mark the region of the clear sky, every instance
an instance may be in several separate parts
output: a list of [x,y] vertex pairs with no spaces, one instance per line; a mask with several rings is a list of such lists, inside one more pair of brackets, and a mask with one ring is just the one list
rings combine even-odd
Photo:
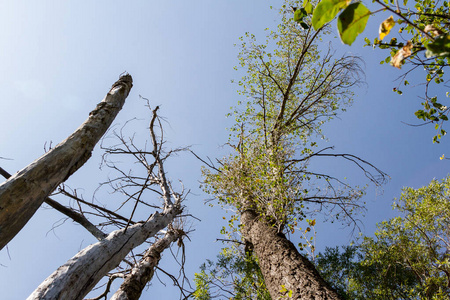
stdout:
[[[122,72],[127,71],[133,76],[134,86],[115,123],[121,124],[134,117],[145,118],[148,114],[139,95],[148,98],[153,106],[161,105],[160,113],[168,122],[165,128],[168,147],[192,145],[192,149],[202,156],[221,157],[227,150],[221,147],[226,141],[231,120],[224,117],[239,98],[230,79],[239,79],[241,74],[232,69],[237,64],[238,38],[248,31],[262,38],[263,28],[276,26],[277,11],[268,9],[270,5],[277,6],[281,1],[239,1],[235,0],[193,1],[17,1],[0,2],[0,91],[0,156],[13,159],[0,161],[2,167],[12,173],[21,169],[44,153],[44,145],[57,144],[69,135],[87,118],[88,114],[103,97]],[[438,160],[448,147],[448,137],[439,146],[430,142],[435,130],[430,127],[408,127],[401,122],[419,124],[412,113],[420,107],[421,86],[398,96],[391,91],[401,71],[379,63],[388,53],[362,47],[361,36],[354,47],[344,47],[337,38],[333,43],[338,52],[349,51],[364,57],[367,86],[358,89],[355,104],[337,119],[326,125],[324,131],[329,140],[325,146],[335,146],[336,153],[351,153],[369,161],[390,175],[391,181],[380,189],[369,188],[366,198],[368,211],[363,221],[365,234],[372,235],[376,223],[394,215],[390,206],[394,197],[398,197],[403,186],[421,187],[432,179],[445,177],[448,172],[448,162]],[[69,221],[51,230],[64,217],[53,210],[42,208],[8,246],[9,254],[4,250],[0,252],[0,289],[4,300],[25,299],[46,277],[80,250],[96,241],[80,227]],[[188,154],[182,154],[167,165],[166,169],[174,182],[181,179],[192,192],[185,203],[191,213],[202,220],[192,225],[195,230],[186,243],[186,272],[191,278],[205,258],[214,259],[222,244],[216,242],[225,212],[202,204],[207,197],[199,188],[201,163]],[[99,182],[106,180],[109,172],[98,169],[102,152],[97,148],[91,160],[67,182],[71,187],[80,189],[86,199],[90,199]],[[318,223],[317,248],[348,244],[352,238],[349,230],[336,225]],[[333,160],[314,161],[314,168],[337,174],[361,185],[366,183],[363,174],[353,166]],[[179,294],[168,277],[159,274],[166,288],[155,278],[152,285],[145,293],[157,299],[172,299]],[[165,253],[160,266],[176,272],[177,267],[169,253]],[[375,37],[380,19],[374,18],[369,21],[367,36]],[[132,129],[145,135],[147,123]],[[445,95],[443,88],[435,92]]]

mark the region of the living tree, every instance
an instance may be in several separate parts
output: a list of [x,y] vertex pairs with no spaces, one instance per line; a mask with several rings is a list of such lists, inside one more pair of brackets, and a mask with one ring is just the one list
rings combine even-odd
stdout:
[[[217,167],[210,164],[204,171],[204,190],[214,196],[220,204],[233,210],[234,214],[230,219],[230,229],[223,229],[224,233],[246,245],[244,252],[255,256],[271,298],[294,298],[339,299],[338,295],[319,275],[312,264],[285,235],[296,231],[312,211],[325,211],[340,220],[351,223],[355,221],[354,215],[364,207],[358,202],[364,191],[326,173],[310,170],[307,165],[313,158],[335,156],[351,161],[364,170],[365,174],[375,183],[381,183],[385,174],[365,161],[353,155],[330,153],[331,147],[317,150],[316,138],[322,138],[321,126],[352,103],[352,88],[359,83],[361,71],[358,58],[350,55],[334,58],[332,49],[323,50],[318,44],[322,36],[328,33],[327,26],[315,30],[310,26],[301,26],[292,20],[292,13],[289,7],[298,5],[297,1],[287,1],[280,11],[281,17],[277,30],[268,32],[266,43],[258,43],[255,36],[248,33],[242,39],[242,50],[239,56],[240,67],[246,69],[246,74],[239,82],[239,94],[247,99],[240,103],[230,115],[235,117],[236,123],[231,129],[229,144],[233,150],[232,154],[220,160]],[[369,172],[370,168],[380,175],[380,179]],[[307,16],[303,22],[310,22]]]
[[429,185],[418,189],[404,188],[400,198],[394,203],[393,208],[399,211],[400,216],[379,223],[374,237],[365,237],[358,246],[345,247],[342,253],[336,248],[328,249],[315,260],[319,272],[337,288],[346,299],[448,299],[450,292],[449,286],[450,278],[449,252],[450,248],[450,233],[449,229],[450,215],[450,205],[448,199],[450,191],[450,176],[440,181],[434,179]]
[[241,247],[234,245],[229,246],[231,247],[223,248],[217,257],[217,261],[207,260],[200,268],[200,272],[195,274],[194,280],[196,285],[196,289],[192,296],[196,299],[230,298],[235,299],[271,299],[270,295],[266,287],[262,273],[257,262],[257,258],[249,251],[245,252]]
[[[439,142],[440,138],[446,134],[443,125],[448,119],[449,108],[445,101],[448,95],[437,87],[445,82],[445,71],[449,65],[450,43],[450,36],[448,32],[449,16],[449,6],[447,1],[421,0],[410,1],[376,0],[372,1],[371,10],[361,1],[347,1],[322,0],[314,7],[311,1],[305,1],[302,8],[296,9],[294,18],[303,26],[308,26],[302,20],[308,16],[312,15],[312,26],[317,29],[329,23],[337,16],[337,28],[342,41],[350,46],[362,32],[369,37],[365,38],[366,46],[372,46],[389,52],[388,56],[381,63],[389,62],[393,66],[397,68],[404,66],[408,68],[399,78],[399,85],[393,89],[397,94],[402,94],[402,86],[409,86],[412,74],[419,74],[423,80],[413,83],[424,85],[423,108],[416,111],[415,115],[426,123],[433,123],[438,132],[433,138],[433,142]],[[369,16],[384,14],[387,18],[380,24],[378,37],[372,38],[376,34],[365,29]],[[392,33],[395,26],[397,33]],[[384,39],[389,35],[390,40]]]

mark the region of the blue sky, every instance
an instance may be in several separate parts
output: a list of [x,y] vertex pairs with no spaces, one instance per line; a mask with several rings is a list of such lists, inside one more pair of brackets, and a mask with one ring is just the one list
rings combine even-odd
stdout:
[[[21,169],[44,153],[44,145],[52,142],[54,146],[75,130],[103,97],[122,72],[127,71],[134,77],[134,87],[115,123],[119,126],[131,118],[144,118],[149,116],[139,95],[148,98],[153,106],[161,105],[160,114],[169,121],[165,127],[167,147],[190,146],[201,156],[220,157],[227,151],[222,146],[226,141],[231,120],[224,117],[238,100],[237,86],[230,81],[241,77],[233,68],[237,64],[238,38],[248,31],[262,38],[264,28],[276,27],[277,11],[268,9],[270,5],[277,6],[281,1],[80,1],[30,1],[4,1],[0,6],[0,86],[2,93],[0,115],[0,156],[13,159],[0,161],[2,167],[12,173]],[[390,175],[391,181],[380,189],[369,188],[366,197],[368,211],[363,221],[365,234],[373,233],[376,223],[394,215],[391,209],[392,198],[399,196],[403,186],[421,187],[432,179],[445,177],[448,172],[448,163],[438,159],[448,148],[447,138],[439,145],[430,143],[434,132],[432,126],[410,127],[402,123],[419,123],[413,114],[420,104],[421,88],[405,89],[402,97],[392,93],[393,80],[402,74],[400,70],[378,63],[388,54],[362,46],[360,37],[353,47],[344,47],[337,38],[332,43],[338,52],[349,51],[364,57],[367,86],[357,89],[354,106],[323,128],[328,138],[327,146],[335,146],[336,153],[351,153],[369,161]],[[63,217],[56,212],[42,208],[8,246],[9,254],[4,250],[0,254],[0,288],[4,300],[24,299],[52,272],[81,249],[96,241],[80,227],[69,221],[52,231],[52,227]],[[203,220],[192,224],[194,230],[186,244],[186,273],[192,275],[206,258],[213,259],[222,245],[217,242],[224,212],[202,204],[207,197],[199,188],[201,164],[188,154],[182,154],[167,164],[166,170],[173,181],[181,180],[192,192],[186,203],[190,213]],[[90,199],[99,182],[105,180],[109,173],[98,169],[101,151],[97,148],[89,162],[67,181],[71,187],[80,189],[86,199]],[[351,231],[338,225],[320,224],[316,226],[318,247],[349,244]],[[335,173],[361,185],[366,183],[363,174],[353,166],[334,160],[313,162],[315,168]],[[157,298],[171,299],[179,294],[168,278],[160,274],[167,287],[162,286],[156,279],[146,293]],[[367,35],[375,37],[382,17],[369,20]],[[167,252],[161,260],[161,267],[174,271],[178,268]],[[147,125],[143,123],[135,128],[139,136]],[[436,92],[445,95],[444,87]]]

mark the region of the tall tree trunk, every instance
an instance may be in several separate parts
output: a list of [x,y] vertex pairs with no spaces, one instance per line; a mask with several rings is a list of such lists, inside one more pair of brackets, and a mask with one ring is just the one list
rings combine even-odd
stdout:
[[127,74],[119,79],[112,87],[106,96],[89,115],[88,119],[70,136],[48,152],[0,185],[0,250],[21,230],[47,197],[58,185],[66,180],[88,160],[96,144],[107,130],[122,107],[132,87],[132,77]]
[[272,299],[341,299],[338,295],[321,277],[311,262],[300,254],[292,243],[284,236],[277,234],[276,229],[271,226],[253,210],[247,209],[241,215],[242,233],[245,240],[253,246],[253,250],[257,257],[260,268],[264,277],[265,283]]
[[110,300],[138,300],[148,282],[150,282],[154,274],[155,269],[158,264],[161,257],[161,253],[180,237],[181,230],[169,230],[164,237],[155,242],[148,250],[144,256],[133,268],[130,274],[127,275],[123,283]]
[[143,224],[139,223],[129,227],[114,231],[101,241],[85,248],[59,268],[44,281],[26,300],[64,300],[68,299],[72,300],[83,299],[102,278],[111,270],[117,267],[130,251],[144,242],[150,237],[155,235],[159,231],[168,226],[181,211],[179,203],[174,204],[165,209],[163,213],[154,213],[150,219]]

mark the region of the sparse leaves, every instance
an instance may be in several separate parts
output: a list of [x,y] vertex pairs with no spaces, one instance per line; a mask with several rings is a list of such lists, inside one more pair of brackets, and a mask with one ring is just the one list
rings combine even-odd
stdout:
[[443,57],[449,57],[450,55],[450,35],[440,35],[432,42],[427,44],[426,46],[427,50],[426,53],[426,57],[434,57],[438,56]]
[[[450,65],[450,34],[448,33],[449,7],[448,1],[416,0],[409,4],[407,0],[403,1],[403,7],[398,1],[374,0],[373,3],[381,8],[371,13],[362,3],[356,2],[333,0],[321,0],[314,9],[312,21],[313,27],[317,30],[333,19],[340,13],[337,26],[342,42],[351,45],[359,34],[363,31],[370,15],[389,12],[389,16],[380,24],[378,37],[372,39],[369,37],[374,36],[374,32],[367,32],[368,37],[364,38],[366,45],[389,51],[389,56],[382,60],[381,64],[390,62],[392,66],[399,69],[406,64],[411,68],[401,76],[402,81],[419,67],[423,67],[425,74],[423,82],[425,86],[424,93],[425,103],[435,96],[428,94],[434,84],[440,84],[444,82],[443,76],[446,68]],[[444,122],[447,118],[448,111],[437,114],[426,109],[416,111],[416,116],[424,121],[439,122],[438,133],[432,138],[435,143],[444,135],[440,131]],[[397,35],[392,37],[389,42],[383,42],[388,34],[393,35],[392,30],[396,23],[400,26]],[[403,94],[398,88],[394,88],[394,93]],[[423,112],[427,112],[432,117],[428,118]]]

